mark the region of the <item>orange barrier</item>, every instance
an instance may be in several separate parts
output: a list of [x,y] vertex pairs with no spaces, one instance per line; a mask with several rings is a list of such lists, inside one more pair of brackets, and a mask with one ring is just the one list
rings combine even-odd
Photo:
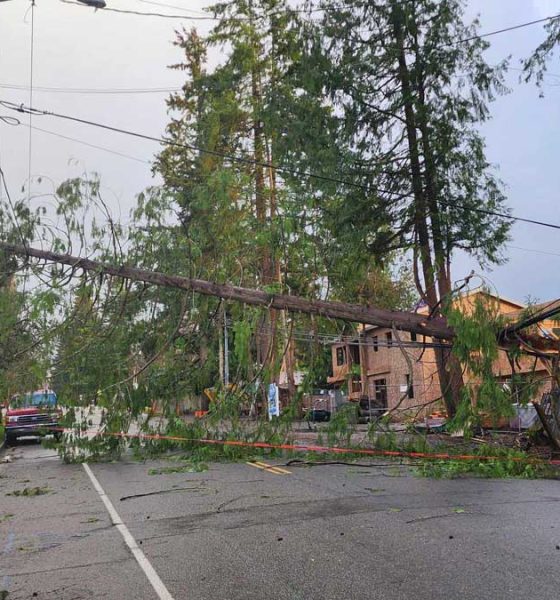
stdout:
[[526,464],[560,466],[560,459],[553,459],[547,460],[535,458],[492,456],[481,456],[464,454],[460,455],[455,455],[447,453],[433,453],[398,451],[383,450],[360,448],[347,448],[292,444],[273,444],[265,442],[248,442],[244,441],[188,438],[177,436],[164,436],[156,434],[138,434],[99,432],[97,434],[129,439],[164,440],[183,442],[240,447],[247,447],[259,449],[270,449],[287,450],[299,452],[307,452],[349,454],[369,456],[381,456],[393,458],[406,458],[436,460],[462,460],[498,462],[508,461]]

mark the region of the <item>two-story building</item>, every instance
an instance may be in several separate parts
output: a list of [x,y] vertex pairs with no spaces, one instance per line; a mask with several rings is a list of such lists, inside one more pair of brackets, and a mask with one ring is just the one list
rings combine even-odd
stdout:
[[[394,419],[410,416],[423,416],[443,407],[435,356],[433,340],[402,331],[397,332],[387,327],[367,326],[360,328],[358,335],[332,345],[332,376],[327,379],[332,387],[346,389],[349,400],[357,401],[366,398],[374,405],[394,411]],[[512,364],[505,350],[500,350],[494,365],[494,372],[497,379],[505,384],[511,381],[513,370],[519,375],[529,377],[540,382],[538,396],[550,386],[551,378],[545,361],[536,357],[522,356]],[[476,290],[458,298],[456,305],[463,312],[467,314],[473,310],[476,300],[481,300],[507,319],[516,320],[526,308],[523,304],[495,296],[483,290]],[[543,336],[557,336],[558,330],[551,321],[542,323],[539,329]],[[477,385],[474,378],[467,370],[464,375],[465,385]],[[417,312],[427,312],[427,308],[422,307]],[[548,306],[545,302],[540,307]]]

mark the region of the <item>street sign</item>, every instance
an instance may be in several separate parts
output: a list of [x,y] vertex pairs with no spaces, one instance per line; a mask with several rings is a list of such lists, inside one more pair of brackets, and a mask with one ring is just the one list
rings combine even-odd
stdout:
[[270,384],[268,394],[268,412],[269,420],[276,416],[276,417],[280,416],[279,393],[279,387],[275,384]]

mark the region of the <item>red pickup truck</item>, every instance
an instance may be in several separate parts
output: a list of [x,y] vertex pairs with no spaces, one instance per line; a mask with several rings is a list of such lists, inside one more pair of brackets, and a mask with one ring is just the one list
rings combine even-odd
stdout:
[[18,437],[31,436],[40,436],[51,434],[58,438],[62,435],[62,430],[59,426],[59,421],[61,414],[61,410],[58,406],[57,396],[53,391],[45,389],[21,395],[13,396],[5,409],[4,417],[5,439],[7,445],[14,443]]

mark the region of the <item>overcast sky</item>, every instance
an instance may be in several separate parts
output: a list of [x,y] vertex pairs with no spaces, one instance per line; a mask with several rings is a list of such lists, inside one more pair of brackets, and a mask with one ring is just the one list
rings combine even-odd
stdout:
[[[164,93],[128,94],[81,94],[41,91],[40,87],[123,89],[169,88],[181,86],[181,74],[165,68],[182,57],[172,43],[176,27],[197,25],[202,34],[208,30],[208,22],[144,17],[90,9],[54,0],[36,0],[35,17],[34,106],[156,136],[162,135],[167,119]],[[560,224],[560,58],[551,62],[542,99],[533,85],[518,84],[519,71],[512,70],[507,79],[513,92],[492,104],[492,121],[483,127],[490,162],[496,165],[505,184],[509,203],[516,215]],[[32,176],[43,176],[43,185],[34,184],[33,191],[42,192],[68,178],[95,171],[100,174],[106,198],[125,221],[136,194],[153,182],[149,162],[158,149],[157,144],[45,116],[33,118],[33,126],[133,157],[128,158],[35,130],[32,143]],[[510,262],[483,275],[503,296],[523,300],[530,296],[542,300],[560,296],[560,256],[559,231],[520,223],[513,225],[512,240],[506,252]],[[0,99],[29,104],[29,90],[5,87],[30,85],[30,0],[0,1]],[[480,14],[482,33],[560,13],[560,0],[469,0],[468,17]],[[19,194],[28,172],[28,127],[11,127],[0,121],[0,161],[13,195]],[[541,24],[488,38],[493,43],[487,57],[493,63],[511,54],[511,67],[519,68],[520,58],[528,56],[544,37]],[[143,11],[161,11],[179,15],[178,9],[156,7],[140,0],[106,0],[110,7]],[[194,14],[210,2],[199,0],[153,0],[184,8]],[[457,256],[453,266],[454,279],[460,279],[476,267],[465,257]],[[0,115],[14,114],[0,108]]]

